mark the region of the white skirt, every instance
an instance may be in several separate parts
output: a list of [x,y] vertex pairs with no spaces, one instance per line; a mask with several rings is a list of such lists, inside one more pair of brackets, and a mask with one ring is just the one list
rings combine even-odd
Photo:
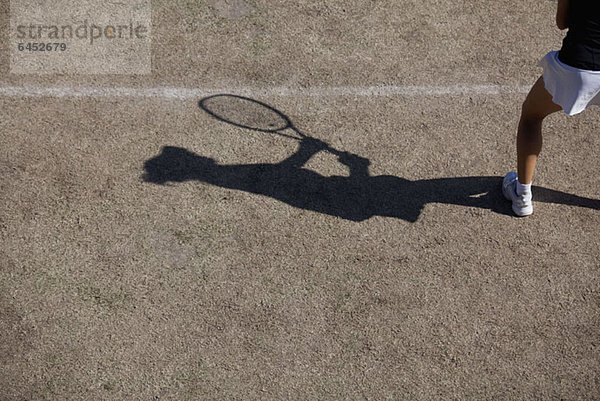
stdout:
[[582,70],[562,63],[558,58],[559,51],[552,51],[547,54],[539,61],[538,65],[543,67],[543,77],[546,90],[552,95],[552,99],[554,103],[561,106],[566,114],[573,115],[580,113],[590,105],[600,105],[600,71]]

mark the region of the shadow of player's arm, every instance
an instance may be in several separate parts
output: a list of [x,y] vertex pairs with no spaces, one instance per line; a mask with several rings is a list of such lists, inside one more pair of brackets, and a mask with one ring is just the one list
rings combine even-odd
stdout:
[[329,148],[328,144],[320,140],[308,137],[309,138],[304,138],[300,141],[298,149],[295,153],[277,164],[280,167],[294,169],[302,168],[312,156],[319,152]]

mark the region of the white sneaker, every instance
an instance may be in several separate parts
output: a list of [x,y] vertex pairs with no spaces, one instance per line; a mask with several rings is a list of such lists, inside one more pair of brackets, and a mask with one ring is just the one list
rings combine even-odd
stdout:
[[526,193],[520,196],[516,193],[517,176],[517,172],[509,172],[503,180],[502,191],[505,198],[512,201],[512,211],[518,216],[522,217],[530,215],[533,213],[532,198],[532,193]]

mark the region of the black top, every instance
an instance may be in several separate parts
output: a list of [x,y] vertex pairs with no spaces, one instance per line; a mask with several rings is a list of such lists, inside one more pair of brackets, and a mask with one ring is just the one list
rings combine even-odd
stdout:
[[580,69],[591,70],[600,70],[600,0],[569,0],[568,31],[559,54],[559,60],[566,64]]

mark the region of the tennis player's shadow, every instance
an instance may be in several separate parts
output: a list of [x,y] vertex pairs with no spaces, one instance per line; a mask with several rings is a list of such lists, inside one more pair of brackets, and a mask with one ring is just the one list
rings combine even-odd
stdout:
[[[183,148],[167,146],[155,157],[146,161],[144,181],[158,184],[166,184],[170,182],[198,181],[225,188],[240,190],[273,198],[298,208],[314,211],[358,222],[377,216],[396,217],[412,223],[418,220],[424,205],[431,203],[439,203],[489,209],[502,214],[511,214],[510,203],[504,199],[500,189],[502,178],[491,176],[442,178],[413,181],[390,175],[371,176],[368,167],[370,163],[368,159],[353,154],[341,152],[337,155],[339,162],[347,166],[350,172],[348,176],[327,177],[303,167],[312,156],[329,148],[326,143],[312,138],[305,138],[300,142],[298,150],[288,158],[278,163],[241,164],[237,165],[220,165],[210,158],[198,155]],[[534,191],[536,201],[585,207],[600,210],[600,201],[535,186]]]

